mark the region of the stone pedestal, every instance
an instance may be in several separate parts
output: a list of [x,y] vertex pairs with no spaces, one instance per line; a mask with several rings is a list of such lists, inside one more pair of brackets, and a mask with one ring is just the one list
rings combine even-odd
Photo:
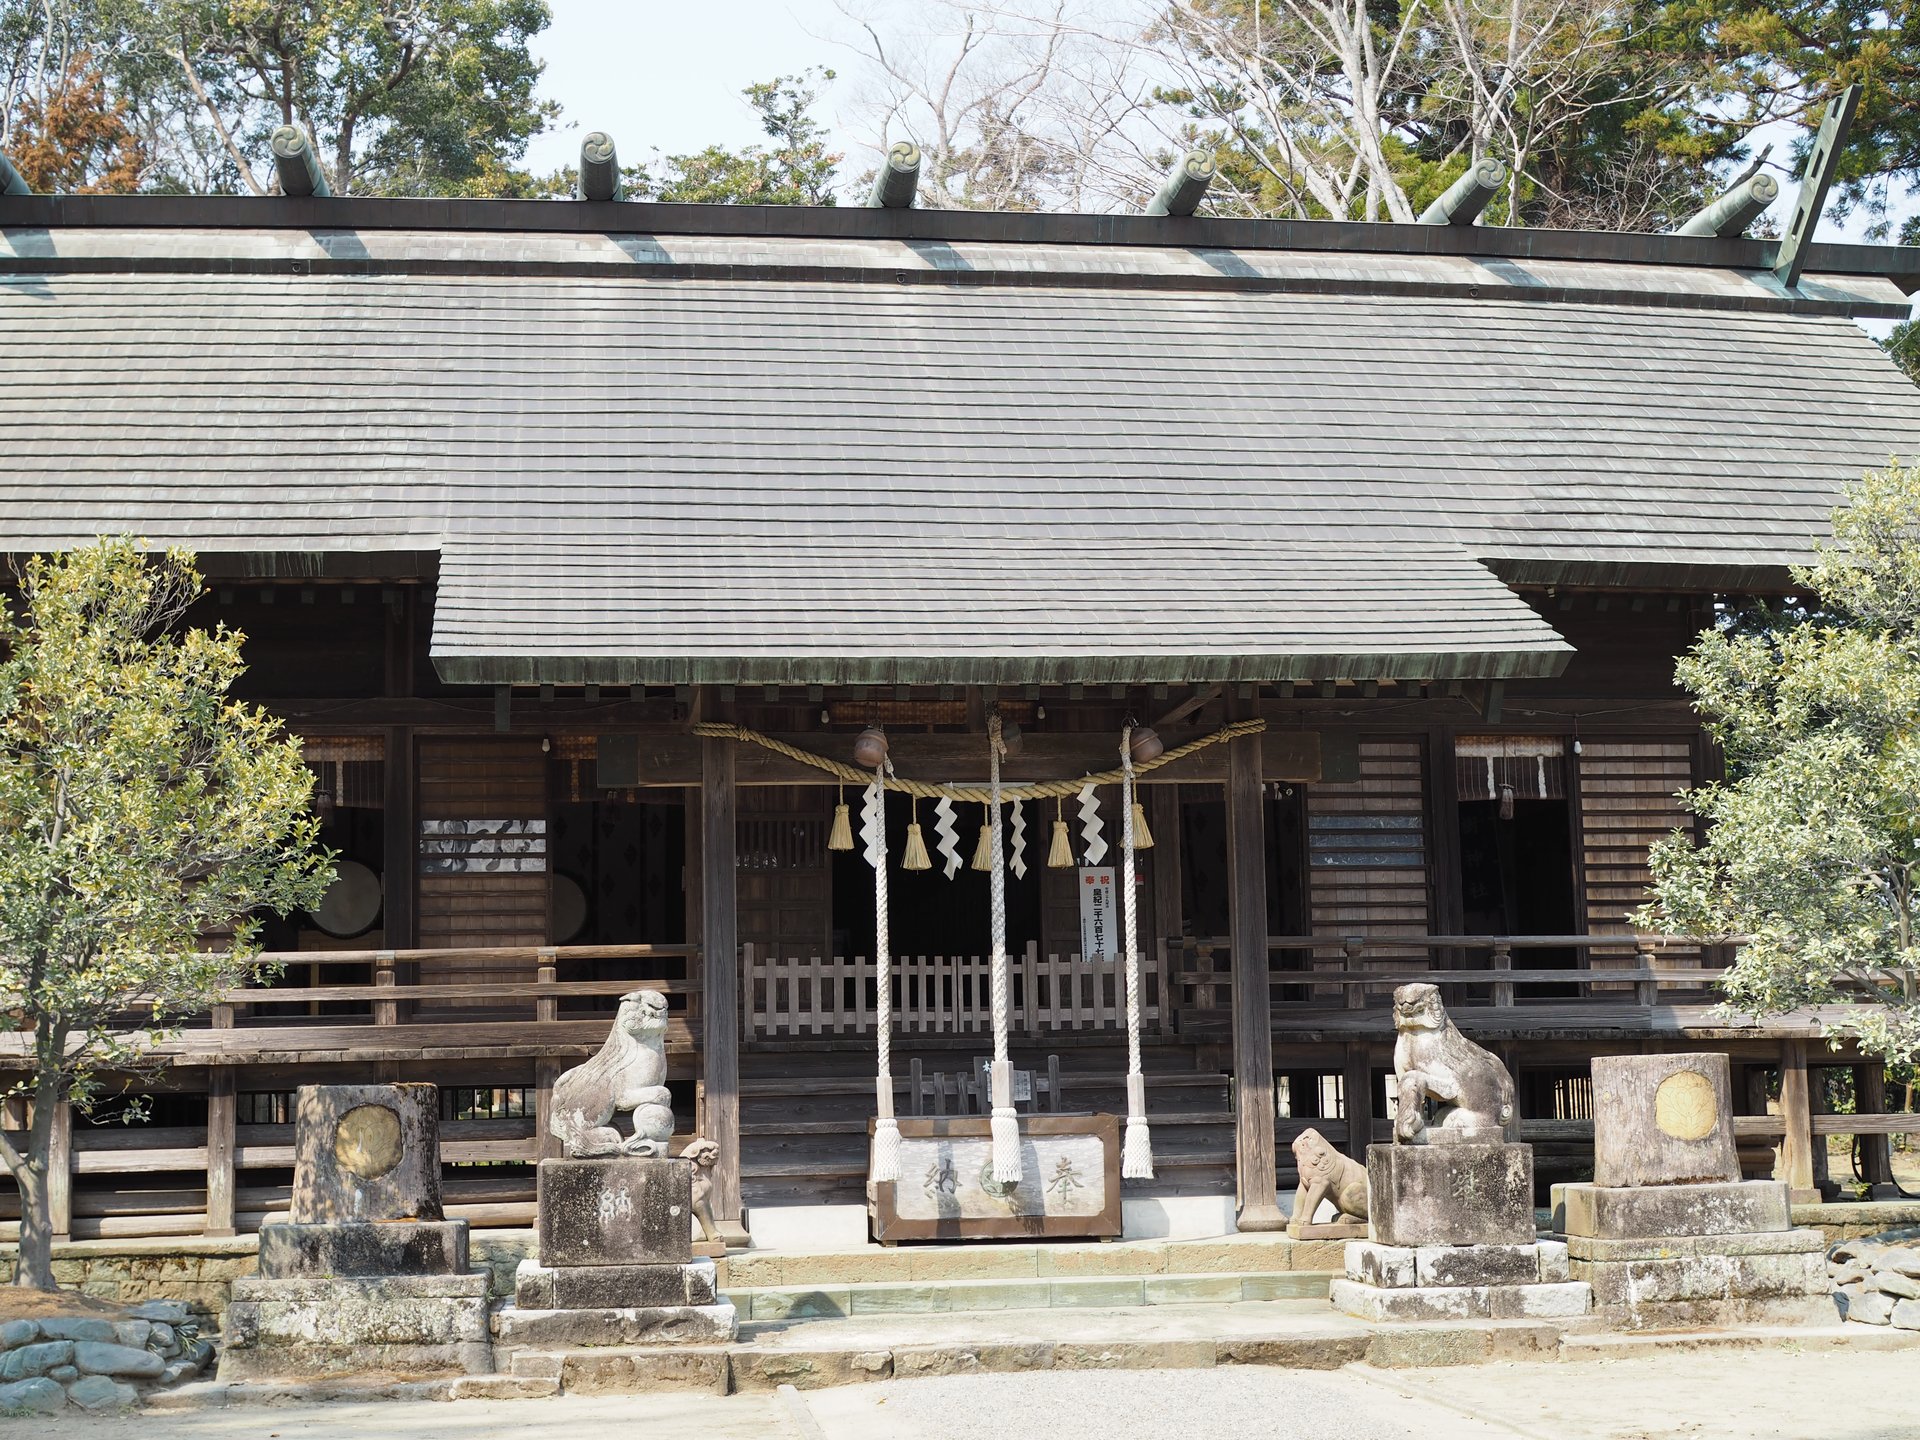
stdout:
[[1715,1184],[1679,1184],[1630,1188],[1577,1185],[1555,1187],[1555,1216],[1569,1249],[1571,1273],[1592,1285],[1597,1312],[1620,1328],[1637,1329],[1830,1322],[1834,1316],[1820,1230],[1792,1228],[1784,1182],[1752,1181]]
[[1589,1287],[1570,1278],[1565,1245],[1535,1240],[1532,1147],[1494,1142],[1370,1146],[1368,1160],[1371,1239],[1346,1245],[1346,1278],[1333,1282],[1329,1298],[1344,1312],[1376,1322],[1581,1317],[1591,1308]]
[[409,1374],[484,1373],[492,1370],[487,1273],[469,1273],[468,1224],[442,1219],[436,1088],[431,1085],[301,1086],[297,1104],[292,1223],[265,1225],[260,1232],[259,1275],[235,1280],[220,1365],[221,1379],[397,1372]]
[[1591,1284],[1598,1313],[1614,1325],[1630,1329],[1831,1321],[1834,1315],[1821,1232],[1792,1228],[1788,1187],[1779,1181],[1740,1181],[1732,1134],[1727,1058],[1716,1053],[1597,1058],[1594,1062],[1596,1183],[1554,1187],[1555,1224],[1569,1246],[1571,1274]]
[[259,1237],[259,1274],[266,1278],[362,1278],[407,1275],[464,1275],[469,1269],[468,1222],[443,1220],[340,1224],[287,1224],[262,1226]]
[[538,1168],[539,1261],[524,1261],[517,1270],[514,1302],[494,1315],[493,1334],[502,1352],[551,1347],[725,1343],[738,1334],[735,1307],[717,1298],[714,1261],[692,1257],[691,1166],[684,1160],[611,1156],[601,1159],[546,1159]]
[[1368,1148],[1369,1238],[1387,1246],[1480,1245],[1527,1245],[1535,1238],[1532,1149],[1528,1145],[1491,1144],[1373,1145]]

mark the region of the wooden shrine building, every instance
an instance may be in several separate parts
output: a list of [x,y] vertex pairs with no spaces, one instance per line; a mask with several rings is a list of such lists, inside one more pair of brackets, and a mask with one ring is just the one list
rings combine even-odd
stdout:
[[[1674,795],[1715,767],[1672,666],[1725,596],[1782,593],[1849,478],[1920,449],[1920,397],[1855,321],[1905,317],[1920,251],[1816,244],[1796,287],[1773,278],[1773,242],[1433,226],[559,202],[0,196],[0,548],[16,556],[124,532],[198,551],[210,588],[199,615],[247,633],[245,690],[302,736],[343,878],[324,911],[270,927],[281,969],[174,1042],[145,1124],[64,1124],[57,1218],[73,1236],[234,1233],[286,1202],[296,1084],[384,1076],[440,1083],[452,1214],[525,1222],[551,1078],[599,1045],[616,995],[646,983],[670,994],[678,1128],[720,1142],[722,1211],[862,1200],[873,1086],[873,872],[831,845],[835,780],[726,726],[844,763],[857,731],[883,725],[902,776],[980,782],[989,706],[1025,732],[1010,780],[1068,780],[1112,767],[1129,717],[1176,745],[1248,719],[1265,726],[1144,775],[1145,1047],[1160,1196],[1236,1197],[1244,1225],[1269,1225],[1305,1125],[1358,1152],[1385,1122],[1392,984],[1432,973],[1464,1028],[1508,1058],[1547,1179],[1586,1165],[1592,1054],[1709,1045],[1734,1057],[1747,1163],[1818,1183],[1814,1136],[1869,1122],[1810,1113],[1808,1066],[1857,1063],[1810,1041],[1815,1017],[1719,1018],[1711,978],[1729,954],[1632,933],[1651,841],[1690,821]],[[1083,945],[1079,798],[1025,804],[1025,872],[1007,882],[1016,1057],[1076,1109],[1124,1108],[1119,967]],[[985,1053],[986,877],[891,861],[898,1109],[962,1105]],[[971,855],[982,807],[956,805],[959,858]],[[1094,797],[1115,864],[1118,792]],[[1056,820],[1066,820],[1074,866],[1047,865]],[[937,817],[895,797],[890,832]]]

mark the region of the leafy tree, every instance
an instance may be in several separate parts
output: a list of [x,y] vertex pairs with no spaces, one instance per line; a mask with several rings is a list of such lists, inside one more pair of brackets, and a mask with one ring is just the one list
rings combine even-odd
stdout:
[[528,140],[557,114],[557,106],[533,97],[542,66],[529,54],[528,41],[551,21],[546,0],[172,0],[158,8],[148,43],[171,57],[204,122],[212,129],[240,185],[256,194],[270,189],[272,170],[258,167],[272,129],[291,123],[305,129],[322,157],[334,194],[434,195],[495,193],[513,184],[510,163],[523,156]]
[[126,101],[107,97],[104,77],[89,54],[74,55],[56,89],[24,102],[11,138],[10,155],[28,186],[41,193],[131,193],[139,188],[145,166],[145,148],[130,124]]
[[1679,663],[1678,675],[1726,756],[1728,779],[1690,791],[1687,805],[1711,826],[1701,846],[1679,831],[1652,852],[1653,896],[1638,922],[1695,936],[1747,936],[1723,984],[1730,1004],[1761,1014],[1865,999],[1873,1003],[1846,1027],[1867,1050],[1898,1064],[1920,1057],[1920,765],[1920,469],[1890,468],[1867,475],[1833,516],[1833,539],[1793,580],[1817,601],[1779,611],[1771,625],[1709,630]]
[[[0,1135],[0,1154],[18,1184],[23,1204],[17,1284],[52,1289],[47,1169],[54,1113],[66,1103],[88,1112],[115,1075],[139,1074],[155,1043],[241,978],[257,948],[255,911],[313,907],[331,878],[332,859],[316,847],[318,820],[308,811],[312,782],[299,748],[266,713],[226,696],[242,669],[239,633],[179,628],[178,622],[200,590],[200,578],[184,551],[152,556],[124,537],[54,558],[34,558],[20,576],[18,607],[0,610],[0,988],[27,1071],[6,1093],[31,1102],[31,1120],[24,1141]],[[208,954],[207,935],[231,934],[226,951]]]
[[1920,384],[1920,329],[1913,320],[1897,324],[1881,344],[1889,356],[1910,378]]
[[637,198],[694,203],[784,205],[831,205],[836,202],[832,187],[842,155],[829,150],[828,132],[813,114],[825,86],[835,78],[833,70],[818,68],[748,86],[742,93],[758,116],[771,146],[749,146],[736,152],[714,145],[694,154],[665,157],[658,176],[643,166],[627,170],[627,190]]

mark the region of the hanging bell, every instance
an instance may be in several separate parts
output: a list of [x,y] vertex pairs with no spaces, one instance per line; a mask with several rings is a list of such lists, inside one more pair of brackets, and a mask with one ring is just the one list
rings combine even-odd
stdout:
[[990,823],[982,823],[975,851],[970,867],[977,871],[990,871],[993,867],[992,829]]
[[854,847],[850,821],[849,807],[843,798],[835,806],[827,847],[829,851],[851,851]]
[[1050,847],[1047,862],[1048,868],[1061,869],[1074,868],[1075,862],[1070,841],[1067,822],[1057,817],[1052,826]]
[[884,731],[877,727],[868,727],[857,736],[854,743],[852,753],[855,764],[865,769],[872,769],[881,765],[888,758],[889,744]]
[[1132,805],[1133,846],[1136,851],[1152,848],[1154,843],[1151,832],[1148,827],[1143,804],[1137,800]]
[[1165,751],[1165,744],[1152,727],[1140,726],[1132,730],[1129,749],[1129,756],[1133,764],[1140,765],[1159,758]]
[[926,871],[932,868],[930,858],[920,825],[915,821],[908,826],[901,867],[904,871]]

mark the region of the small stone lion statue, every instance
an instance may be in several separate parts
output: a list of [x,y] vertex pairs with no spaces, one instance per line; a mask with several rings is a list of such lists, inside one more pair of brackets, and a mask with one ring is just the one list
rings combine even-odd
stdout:
[[692,1163],[691,1208],[699,1225],[702,1239],[707,1242],[718,1244],[721,1240],[714,1221],[712,1210],[713,1170],[719,1159],[719,1149],[716,1143],[703,1137],[695,1137],[685,1148],[679,1157]]
[[1518,1141],[1518,1122],[1513,1081],[1498,1057],[1463,1036],[1446,1014],[1436,986],[1424,982],[1398,986],[1393,997],[1394,1024],[1397,1034],[1394,1057],[1398,1096],[1394,1142],[1408,1144]]
[[1298,1239],[1301,1229],[1311,1224],[1323,1199],[1331,1202],[1339,1215],[1358,1222],[1367,1218],[1369,1206],[1368,1177],[1364,1166],[1334,1149],[1317,1130],[1307,1129],[1291,1143],[1300,1179],[1287,1229]]
[[[665,996],[654,990],[638,990],[622,997],[609,1037],[595,1057],[561,1075],[554,1084],[550,1128],[570,1157],[665,1156],[674,1125],[664,1046],[669,1011]],[[611,1123],[617,1113],[631,1111],[632,1135],[623,1137]]]

